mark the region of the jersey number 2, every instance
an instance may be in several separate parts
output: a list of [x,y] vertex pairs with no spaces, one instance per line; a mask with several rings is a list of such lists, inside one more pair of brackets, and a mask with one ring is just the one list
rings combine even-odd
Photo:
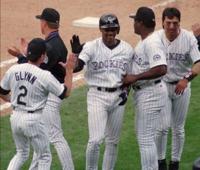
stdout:
[[17,104],[22,105],[26,105],[26,103],[21,100],[23,97],[27,96],[27,88],[24,86],[20,86],[19,89],[21,93],[18,95],[17,100]]

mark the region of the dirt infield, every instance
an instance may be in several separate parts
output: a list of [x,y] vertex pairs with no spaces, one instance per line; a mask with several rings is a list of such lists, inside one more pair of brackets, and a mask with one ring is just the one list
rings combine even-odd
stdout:
[[[131,19],[128,18],[128,15],[136,10],[139,6],[152,6],[165,1],[163,0],[137,0],[133,1],[127,0],[108,0],[101,1],[97,0],[67,0],[69,1],[61,0],[50,0],[52,1],[45,0],[41,1],[27,0],[26,1],[20,0],[17,1],[13,0],[1,0],[1,61],[11,58],[6,51],[7,47],[13,44],[17,44],[20,37],[24,37],[29,40],[35,37],[41,37],[39,23],[39,21],[35,19],[35,15],[40,14],[43,8],[47,7],[51,7],[55,8],[60,12],[61,16],[61,25],[60,32],[68,48],[69,48],[69,40],[72,34],[76,33],[80,35],[82,41],[90,40],[100,35],[98,29],[74,27],[72,25],[72,21],[76,19],[82,18],[86,16],[93,16],[98,17],[104,13],[109,12],[115,13],[118,17],[120,21],[121,27],[121,31],[119,37],[135,45],[136,35],[134,35],[132,25]],[[200,19],[198,15],[200,9],[200,5],[199,0],[177,0],[176,2],[168,5],[174,5],[180,9],[182,13],[182,19],[181,23],[183,27],[190,29],[191,25],[195,22],[200,22]],[[161,14],[164,7],[157,7],[155,10],[157,18],[157,28],[161,28],[160,27]]]
[[[121,27],[119,38],[127,41],[134,46],[136,43],[139,37],[134,34],[133,29],[133,25],[132,20],[127,16],[131,13],[135,11],[138,7],[143,6],[147,6],[151,7],[161,3],[167,2],[169,0],[136,0],[132,1],[128,0],[102,0],[104,1],[96,0],[50,0],[52,1],[45,0],[41,1],[29,0],[1,0],[1,51],[0,49],[1,62],[12,58],[7,52],[7,48],[11,45],[17,44],[22,36],[28,40],[34,37],[42,37],[40,30],[40,25],[39,21],[35,19],[35,15],[40,14],[44,7],[51,7],[56,9],[60,12],[61,18],[61,22],[60,33],[70,52],[69,40],[74,33],[79,35],[82,42],[90,40],[100,36],[98,28],[88,28],[76,27],[72,26],[72,20],[79,19],[88,16],[98,17],[105,13],[113,13],[117,15],[119,19]],[[167,4],[167,6],[174,6],[178,7],[182,13],[181,26],[187,29],[190,29],[193,23],[200,22],[198,14],[200,10],[200,0],[176,0],[178,1]],[[166,6],[159,6],[154,8],[156,15],[157,25],[157,29],[161,27],[161,15],[163,10]],[[1,68],[1,77],[7,69],[8,69],[10,65],[6,67]],[[6,110],[1,113],[9,112],[11,110]],[[2,100],[0,104],[3,104]]]

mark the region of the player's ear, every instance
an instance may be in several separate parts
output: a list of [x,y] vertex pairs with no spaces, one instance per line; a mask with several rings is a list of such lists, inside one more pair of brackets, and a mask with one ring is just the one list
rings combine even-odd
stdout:
[[162,27],[164,30],[164,20],[162,20]]
[[120,31],[120,27],[118,27],[117,33],[118,35]]
[[40,57],[42,62],[44,62],[45,58],[45,54],[42,54],[41,57]]
[[100,32],[102,33],[103,31],[104,30],[99,27]]

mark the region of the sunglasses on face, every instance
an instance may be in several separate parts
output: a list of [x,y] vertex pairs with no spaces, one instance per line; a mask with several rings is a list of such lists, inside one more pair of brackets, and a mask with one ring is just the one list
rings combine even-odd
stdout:
[[104,31],[107,32],[114,32],[118,30],[118,28],[114,27],[112,28],[105,28]]

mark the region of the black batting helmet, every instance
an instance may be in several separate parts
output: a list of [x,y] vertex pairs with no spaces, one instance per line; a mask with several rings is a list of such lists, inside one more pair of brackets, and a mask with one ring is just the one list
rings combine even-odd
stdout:
[[101,16],[99,22],[99,28],[103,29],[108,28],[120,28],[119,22],[117,17],[115,16],[117,15],[111,14],[105,14]]

